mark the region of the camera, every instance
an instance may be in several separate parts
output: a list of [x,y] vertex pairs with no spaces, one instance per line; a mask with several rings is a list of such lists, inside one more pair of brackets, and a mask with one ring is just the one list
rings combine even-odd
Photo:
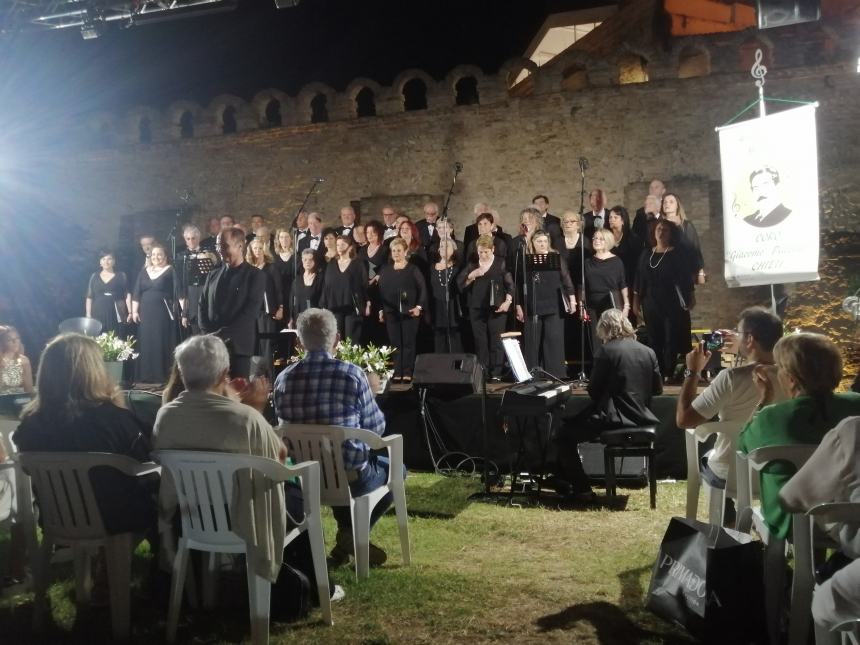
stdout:
[[722,349],[725,344],[725,336],[719,331],[713,331],[709,333],[702,334],[702,341],[704,349],[711,351],[717,351]]

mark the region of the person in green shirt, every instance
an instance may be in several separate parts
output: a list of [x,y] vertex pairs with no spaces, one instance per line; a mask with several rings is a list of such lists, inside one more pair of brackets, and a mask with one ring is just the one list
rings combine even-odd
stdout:
[[[754,372],[753,381],[760,394],[759,407],[740,435],[739,449],[746,453],[765,446],[792,444],[818,444],[826,433],[846,417],[860,415],[860,393],[834,393],[842,377],[842,360],[838,347],[824,335],[809,333],[797,333],[782,338],[774,347],[774,360],[777,367],[777,380],[791,399],[773,405],[775,386],[764,366],[757,366]],[[791,514],[783,510],[779,502],[779,491],[796,471],[790,463],[771,463],[761,471],[760,481],[762,514],[771,534],[778,539],[785,539],[791,532]]]

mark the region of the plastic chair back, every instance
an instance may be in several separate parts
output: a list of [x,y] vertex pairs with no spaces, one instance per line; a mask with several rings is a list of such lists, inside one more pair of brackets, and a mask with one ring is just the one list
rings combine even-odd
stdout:
[[80,317],[65,319],[59,324],[58,328],[60,333],[77,333],[92,337],[96,337],[101,333],[102,327],[102,323],[94,318]]

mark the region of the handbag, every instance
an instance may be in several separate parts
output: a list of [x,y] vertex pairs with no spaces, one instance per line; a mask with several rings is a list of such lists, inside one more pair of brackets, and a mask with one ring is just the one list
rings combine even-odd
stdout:
[[686,628],[693,636],[706,643],[766,643],[767,636],[763,598],[763,546],[748,535],[721,527],[680,517],[672,517],[664,536],[654,565],[645,608],[661,617]]

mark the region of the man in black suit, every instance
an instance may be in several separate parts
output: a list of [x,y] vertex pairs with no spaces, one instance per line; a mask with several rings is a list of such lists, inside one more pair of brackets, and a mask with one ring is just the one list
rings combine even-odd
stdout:
[[473,223],[466,226],[463,232],[463,240],[464,248],[469,246],[469,244],[477,239],[479,235],[477,229],[477,217],[483,213],[490,212],[490,207],[486,203],[480,202],[474,205],[473,210]]
[[536,195],[532,201],[532,205],[540,211],[543,229],[549,234],[553,248],[560,252],[563,248],[563,234],[561,228],[561,220],[556,216],[548,212],[549,204],[549,200],[547,196],[543,195]]
[[208,236],[200,242],[200,247],[204,250],[215,252],[217,252],[217,237],[221,229],[220,222],[220,218],[216,217],[210,217],[208,221]]
[[198,318],[202,333],[214,333],[225,341],[230,355],[230,377],[248,378],[250,374],[250,360],[254,350],[257,318],[263,303],[266,281],[265,273],[245,262],[245,236],[242,230],[234,227],[222,231],[219,238],[219,251],[224,264],[208,274],[200,296]]
[[744,218],[745,222],[756,227],[769,227],[777,225],[786,219],[793,212],[780,201],[778,185],[780,180],[778,171],[771,167],[765,166],[752,172],[749,177],[750,187],[753,199],[759,209]]
[[384,226],[383,240],[387,240],[398,235],[396,224],[396,220],[398,216],[397,212],[393,207],[386,205],[381,210]]
[[317,252],[322,245],[321,235],[323,227],[321,215],[315,211],[307,215],[307,234],[299,239],[296,252],[299,257],[302,251],[309,248]]
[[181,324],[183,328],[190,331],[190,335],[197,335],[201,333],[199,322],[199,306],[200,296],[207,273],[202,268],[199,262],[205,260],[204,266],[208,266],[208,262],[217,263],[217,258],[212,250],[203,249],[201,241],[201,232],[196,226],[188,225],[183,228],[183,238],[185,242],[186,248],[176,254],[175,269],[176,288],[181,310]]
[[648,226],[651,221],[660,217],[660,207],[662,202],[662,198],[666,191],[665,183],[661,179],[653,178],[649,185],[649,192],[645,199],[644,205],[637,209],[634,220],[631,226],[631,230],[636,237],[643,241],[643,245],[648,245]]
[[604,190],[600,188],[595,188],[590,191],[589,196],[589,203],[592,211],[583,214],[584,232],[584,236],[588,239],[592,238],[596,229],[601,228],[608,228],[608,213],[605,208],[606,198]]
[[611,429],[658,426],[659,421],[649,409],[652,396],[662,393],[662,380],[656,356],[653,350],[637,341],[634,330],[623,311],[610,308],[602,314],[597,324],[597,334],[603,344],[595,353],[588,389],[592,403],[586,410],[565,422],[557,436],[558,466],[554,483],[557,493],[578,495],[592,493],[577,450],[577,444],[597,437],[602,431]]
[[437,221],[439,214],[439,206],[434,202],[426,202],[423,207],[424,219],[417,222],[416,226],[419,233],[421,243],[426,252],[434,242],[438,244],[439,236],[437,229]]
[[341,226],[335,228],[336,233],[339,237],[345,235],[352,237],[357,218],[355,210],[350,206],[340,208]]

